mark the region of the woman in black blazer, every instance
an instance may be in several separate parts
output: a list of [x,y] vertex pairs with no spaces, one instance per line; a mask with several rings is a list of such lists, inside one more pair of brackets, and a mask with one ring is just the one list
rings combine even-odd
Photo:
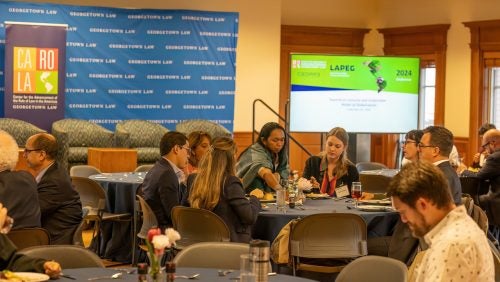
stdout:
[[350,197],[352,182],[359,181],[359,174],[355,166],[347,157],[347,152],[349,137],[347,132],[342,127],[335,127],[328,132],[324,151],[318,156],[312,156],[307,161],[303,173],[303,177],[312,181],[314,187],[318,187],[322,193],[326,193],[331,196],[342,197]]

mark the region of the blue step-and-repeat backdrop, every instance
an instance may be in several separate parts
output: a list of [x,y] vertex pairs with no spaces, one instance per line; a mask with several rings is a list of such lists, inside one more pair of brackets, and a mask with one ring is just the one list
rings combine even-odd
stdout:
[[233,131],[235,82],[236,50],[238,31],[238,13],[178,10],[125,9],[11,2],[0,2],[0,116],[4,116],[5,38],[5,21],[67,24],[65,100],[65,117],[85,119],[113,130],[117,122],[129,119],[145,119],[162,124],[171,130],[181,121],[191,119],[204,119],[214,121]]

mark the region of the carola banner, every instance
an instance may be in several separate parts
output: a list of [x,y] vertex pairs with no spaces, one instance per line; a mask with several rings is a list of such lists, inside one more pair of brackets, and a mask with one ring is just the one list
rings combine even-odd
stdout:
[[5,117],[16,118],[30,122],[42,128],[50,128],[52,122],[64,118],[65,62],[66,38],[66,25],[49,25],[33,23],[24,23],[6,22],[5,73],[5,94],[4,103]]

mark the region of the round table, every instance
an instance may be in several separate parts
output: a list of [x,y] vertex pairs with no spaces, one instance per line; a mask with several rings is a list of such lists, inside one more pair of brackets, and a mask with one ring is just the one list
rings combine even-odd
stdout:
[[367,224],[368,237],[372,237],[387,236],[391,234],[399,216],[398,212],[392,211],[363,211],[353,208],[352,199],[344,199],[328,198],[326,199],[307,199],[303,206],[298,206],[293,209],[287,207],[285,213],[278,211],[274,203],[264,204],[268,206],[259,214],[256,224],[253,227],[252,237],[258,239],[267,240],[271,242],[275,239],[282,227],[295,218],[302,218],[309,215],[320,213],[330,213],[334,212],[341,213],[352,213],[360,215],[364,219]]
[[[145,172],[130,172],[128,173],[105,173],[88,176],[89,178],[96,181],[102,186],[106,193],[106,208],[108,212],[115,213],[127,213],[134,214],[135,200],[136,191],[141,185],[146,174]],[[101,249],[96,251],[101,257],[119,262],[130,263],[132,258],[131,255],[132,243],[130,238],[137,236],[132,233],[132,223],[128,221],[124,222],[103,222],[101,232]]]

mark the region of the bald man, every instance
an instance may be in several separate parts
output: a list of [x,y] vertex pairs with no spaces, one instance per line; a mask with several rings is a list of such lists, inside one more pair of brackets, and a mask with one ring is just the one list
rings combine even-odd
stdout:
[[477,173],[467,170],[463,171],[460,175],[465,176],[477,177],[481,179],[490,181],[490,187],[489,192],[485,195],[481,195],[479,199],[480,201],[480,205],[486,212],[490,221],[494,224],[500,224],[500,131],[496,129],[490,129],[483,135],[482,144],[483,149],[489,153],[482,168]]
[[24,153],[24,157],[31,168],[35,171],[41,214],[41,219],[42,227],[49,231],[51,240],[51,244],[72,244],[72,240],[73,234],[82,219],[82,208],[79,195],[72,187],[71,180],[67,170],[59,166],[55,159],[57,152],[57,141],[53,135],[46,133],[41,133],[32,136],[27,140]]
[[32,175],[25,171],[14,171],[19,158],[19,148],[14,138],[7,132],[0,130],[0,199],[8,210],[10,215],[14,220],[13,229],[32,227],[41,227],[40,215],[40,206],[38,200],[37,185]]

